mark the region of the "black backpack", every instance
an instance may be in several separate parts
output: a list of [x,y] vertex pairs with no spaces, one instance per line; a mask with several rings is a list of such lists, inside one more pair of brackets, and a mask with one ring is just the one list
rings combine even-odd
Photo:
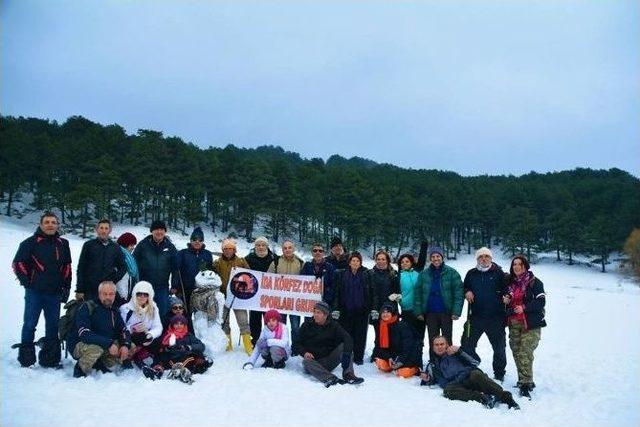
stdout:
[[95,302],[91,300],[85,302],[74,299],[64,305],[65,314],[59,319],[58,330],[58,334],[59,340],[65,344],[65,357],[67,356],[68,342],[69,337],[73,335],[72,332],[75,327],[76,314],[79,308],[84,304],[86,304],[90,315],[92,314],[96,306]]

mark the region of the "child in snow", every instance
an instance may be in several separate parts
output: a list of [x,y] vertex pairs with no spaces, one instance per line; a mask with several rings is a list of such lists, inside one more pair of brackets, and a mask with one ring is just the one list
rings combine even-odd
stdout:
[[253,368],[260,355],[265,361],[261,367],[272,367],[276,369],[281,369],[285,367],[285,361],[291,354],[289,335],[288,330],[282,322],[280,313],[276,310],[269,310],[264,315],[264,322],[267,328],[263,328],[248,362],[243,365],[244,370]]
[[[175,368],[188,370],[190,374],[204,373],[214,362],[204,357],[203,353],[205,349],[205,345],[189,331],[186,317],[182,315],[176,315],[171,319],[168,327],[162,338],[158,352],[156,363],[154,367],[156,371],[161,372],[165,369]],[[191,382],[189,374],[188,376],[188,381],[183,377],[179,378],[186,382]]]
[[157,343],[157,339],[161,336],[163,329],[158,308],[154,300],[154,291],[152,285],[148,282],[144,281],[140,281],[133,287],[131,300],[120,307],[120,314],[125,324],[131,335],[131,340],[134,345],[131,350],[133,362],[139,367],[148,378],[155,378],[156,374],[152,370],[149,365],[153,360],[154,349]]

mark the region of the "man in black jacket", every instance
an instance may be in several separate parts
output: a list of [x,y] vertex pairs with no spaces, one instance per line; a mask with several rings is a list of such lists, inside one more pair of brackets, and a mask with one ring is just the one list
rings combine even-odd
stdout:
[[[305,371],[324,383],[326,388],[339,383],[359,384],[363,382],[363,378],[355,377],[352,358],[353,342],[348,333],[335,321],[330,316],[330,306],[322,300],[315,305],[313,313],[313,321],[304,322],[300,328],[298,339],[293,343],[294,351],[303,356],[303,366]],[[343,371],[343,381],[339,380],[332,372],[340,364]]]
[[111,281],[116,283],[123,277],[127,270],[123,254],[118,245],[110,239],[111,227],[111,222],[107,219],[101,219],[96,225],[96,238],[85,242],[82,248],[77,269],[76,299],[89,301],[97,298],[99,284],[104,281]]
[[465,295],[468,305],[468,317],[464,327],[461,343],[464,351],[475,359],[481,360],[475,350],[481,335],[486,334],[493,349],[493,366],[494,378],[499,381],[503,381],[507,362],[506,355],[506,342],[505,327],[506,311],[501,298],[507,293],[505,275],[501,267],[492,261],[492,253],[488,248],[482,247],[476,253],[477,266],[467,272],[463,283]]
[[45,337],[42,348],[39,354],[39,363],[46,367],[57,367],[60,361],[60,347],[58,339],[58,326],[60,315],[60,302],[65,303],[69,296],[72,275],[71,266],[71,257],[68,241],[60,237],[58,219],[53,213],[47,212],[40,217],[40,224],[34,235],[21,242],[13,261],[13,270],[20,283],[25,289],[24,320],[19,348],[18,360],[23,368],[33,365],[36,360],[34,341],[35,331],[41,312],[44,311],[45,323]]
[[133,254],[138,266],[140,279],[151,283],[154,289],[154,300],[158,307],[160,313],[167,313],[169,306],[169,281],[171,276],[175,289],[179,288],[179,276],[177,272],[177,250],[173,244],[166,235],[167,228],[165,222],[160,220],[155,220],[150,227],[151,234],[142,240],[135,249]]

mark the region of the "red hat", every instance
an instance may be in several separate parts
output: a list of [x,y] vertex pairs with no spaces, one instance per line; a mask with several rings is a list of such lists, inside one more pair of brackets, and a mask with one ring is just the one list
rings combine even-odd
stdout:
[[132,245],[136,245],[137,244],[137,240],[135,236],[131,233],[127,232],[125,232],[117,239],[117,243],[121,246],[126,248]]
[[281,317],[280,313],[277,310],[273,309],[268,311],[264,314],[264,322],[266,325],[269,320],[274,319],[278,320],[278,322],[281,322]]

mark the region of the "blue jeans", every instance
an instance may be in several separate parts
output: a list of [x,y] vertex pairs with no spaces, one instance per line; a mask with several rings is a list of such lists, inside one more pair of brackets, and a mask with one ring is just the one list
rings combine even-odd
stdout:
[[[158,307],[159,313],[161,317],[165,315],[169,309],[169,292],[168,285],[165,285],[154,289],[154,301]],[[136,296],[134,295],[132,298]]]
[[21,337],[21,343],[26,344],[30,344],[34,342],[35,332],[41,312],[44,311],[45,323],[45,337],[48,339],[57,339],[58,335],[58,326],[60,315],[60,296],[56,293],[47,293],[29,288],[25,288],[25,301],[22,332]]

